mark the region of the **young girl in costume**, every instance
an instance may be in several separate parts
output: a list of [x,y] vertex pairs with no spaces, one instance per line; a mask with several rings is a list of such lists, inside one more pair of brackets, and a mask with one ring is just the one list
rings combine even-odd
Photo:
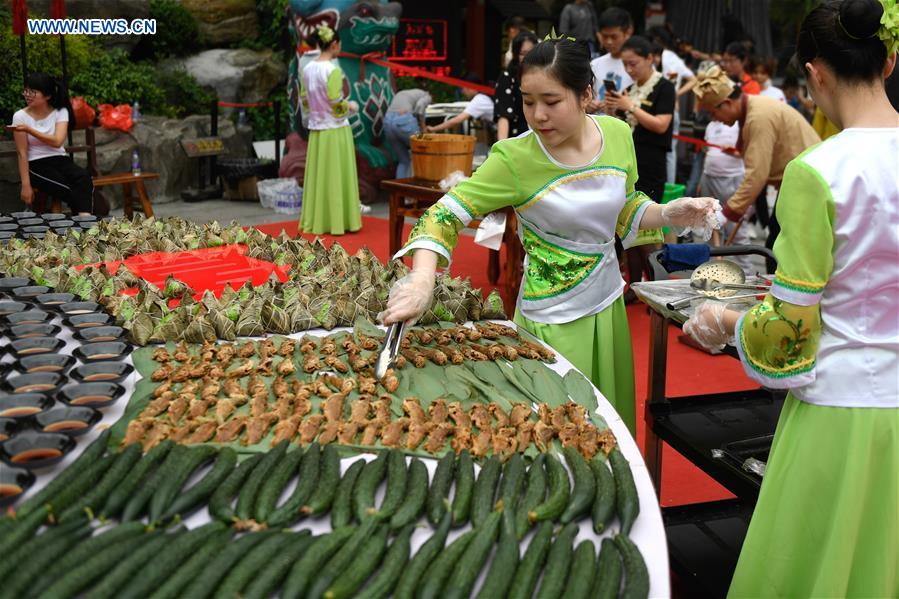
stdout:
[[416,319],[432,301],[437,264],[447,267],[459,232],[468,222],[511,204],[517,212],[520,237],[527,255],[514,321],[559,351],[598,386],[633,432],[635,428],[634,382],[631,343],[622,292],[624,286],[614,250],[616,234],[627,248],[636,242],[641,229],[656,229],[654,234],[640,237],[649,243],[661,236],[658,228],[665,224],[705,228],[714,219],[717,202],[710,198],[685,198],[662,207],[634,189],[638,175],[630,126],[612,117],[587,115],[585,111],[593,97],[593,78],[586,45],[566,39],[548,39],[537,45],[523,60],[521,86],[525,116],[531,130],[515,138],[497,142],[483,165],[467,180],[454,187],[418,221],[399,256],[413,251],[413,270],[393,286],[382,320],[386,323]]
[[74,214],[91,214],[93,206],[93,185],[91,176],[87,170],[75,164],[64,148],[70,119],[68,98],[58,82],[44,73],[31,73],[25,78],[23,95],[27,106],[14,114],[11,127],[16,145],[21,186],[21,199],[28,206],[32,205],[35,189],[42,191],[67,203]]
[[819,5],[805,18],[799,34],[796,58],[805,71],[813,100],[842,132],[803,152],[787,166],[776,209],[782,229],[773,249],[779,263],[770,295],[742,318],[721,303],[705,302],[683,328],[708,348],[721,348],[726,341],[735,342],[748,375],[769,387],[790,389],[781,414],[760,493],[729,593],[733,597],[899,597],[899,314],[895,305],[899,292],[899,116],[884,92],[884,79],[895,69],[899,44],[899,5],[890,0],[888,11],[876,0],[846,0]]
[[361,229],[361,214],[353,137],[347,116],[354,103],[348,101],[349,87],[343,72],[332,61],[341,51],[339,35],[327,25],[321,25],[310,37],[310,41],[321,50],[321,55],[306,66],[302,74],[301,97],[303,113],[308,115],[309,141],[303,188],[303,198],[299,229],[306,233],[339,235]]

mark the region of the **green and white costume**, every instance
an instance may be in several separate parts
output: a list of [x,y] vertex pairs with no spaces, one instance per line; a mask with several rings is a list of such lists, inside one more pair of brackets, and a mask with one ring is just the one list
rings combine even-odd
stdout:
[[635,425],[632,351],[622,297],[624,285],[615,253],[616,234],[625,247],[660,241],[659,230],[639,232],[639,223],[652,200],[634,189],[638,174],[631,132],[626,123],[610,117],[591,117],[604,138],[600,151],[587,165],[571,166],[555,161],[532,130],[494,145],[488,158],[472,177],[453,188],[417,222],[399,256],[422,247],[439,253],[441,266],[448,266],[460,230],[472,220],[504,207],[513,206],[518,218],[520,239],[525,250],[524,276],[517,302],[516,321],[557,349],[596,384],[621,415],[633,433]]
[[786,169],[776,209],[782,230],[773,248],[779,263],[771,294],[737,323],[737,346],[747,374],[769,387],[790,389],[779,423],[757,504],[730,590],[729,597],[899,597],[899,310],[896,305],[899,290],[899,128],[885,129],[848,129],[799,155]]

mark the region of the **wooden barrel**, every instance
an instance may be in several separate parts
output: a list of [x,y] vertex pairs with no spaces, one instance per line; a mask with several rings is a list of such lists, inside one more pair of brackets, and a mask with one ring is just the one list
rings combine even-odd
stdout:
[[412,168],[414,178],[437,182],[443,179],[454,171],[461,171],[467,176],[471,176],[476,137],[468,135],[448,134],[417,134],[410,137]]

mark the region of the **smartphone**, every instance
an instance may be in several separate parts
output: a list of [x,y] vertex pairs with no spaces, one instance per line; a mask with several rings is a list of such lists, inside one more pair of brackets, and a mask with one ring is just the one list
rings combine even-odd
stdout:
[[615,81],[606,78],[603,82],[605,89],[610,92],[618,93],[617,85]]

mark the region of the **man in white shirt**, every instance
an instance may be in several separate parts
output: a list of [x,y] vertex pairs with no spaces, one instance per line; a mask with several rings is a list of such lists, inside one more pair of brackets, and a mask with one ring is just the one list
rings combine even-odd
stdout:
[[605,80],[615,84],[615,91],[622,91],[631,85],[633,81],[627,73],[620,57],[622,45],[633,34],[633,22],[631,16],[626,10],[616,7],[610,7],[600,14],[598,24],[600,38],[603,48],[608,53],[590,62],[595,79],[594,84],[594,99],[588,106],[588,111],[595,113],[600,112],[600,107],[605,98],[606,88]]
[[[437,125],[425,127],[427,131],[433,133],[439,132],[460,125],[469,119],[479,120],[487,127],[493,127],[494,100],[489,96],[472,89],[462,87],[461,93],[469,102],[461,113]],[[480,83],[480,79],[475,74],[471,74],[464,79],[472,83]]]

